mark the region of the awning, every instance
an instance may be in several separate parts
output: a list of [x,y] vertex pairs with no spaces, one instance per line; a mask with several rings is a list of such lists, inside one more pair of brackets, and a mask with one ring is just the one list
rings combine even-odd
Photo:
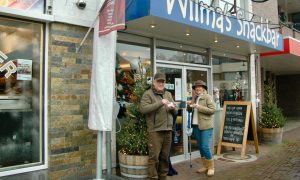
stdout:
[[300,73],[300,41],[296,39],[289,37],[288,37],[284,39],[284,50],[282,51],[278,51],[266,53],[262,53],[261,56],[261,62],[262,68],[263,66],[266,71],[271,71],[277,75],[298,74]]
[[[189,44],[224,52],[230,52],[242,55],[248,55],[252,53],[261,53],[273,51],[283,51],[283,36],[273,29],[271,29],[265,24],[239,20],[234,16],[226,16],[219,7],[217,11],[213,11],[201,1],[195,1],[159,0],[128,0],[126,3],[126,23],[127,27],[126,31],[131,33],[144,35],[150,37],[156,37],[162,39]],[[151,28],[151,26],[155,26],[155,28]],[[189,32],[189,36],[185,35]]]

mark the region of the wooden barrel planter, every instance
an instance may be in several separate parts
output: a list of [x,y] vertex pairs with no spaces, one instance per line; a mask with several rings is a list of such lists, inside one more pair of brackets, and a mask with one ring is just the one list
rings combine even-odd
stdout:
[[118,152],[119,157],[119,161],[121,173],[122,176],[132,179],[146,179],[148,176],[148,156],[144,156],[128,155]]
[[283,128],[260,128],[260,134],[261,142],[265,144],[280,144],[282,142]]

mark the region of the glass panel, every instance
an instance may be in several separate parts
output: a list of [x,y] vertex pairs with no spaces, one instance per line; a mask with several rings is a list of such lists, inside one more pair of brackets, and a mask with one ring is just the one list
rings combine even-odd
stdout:
[[156,58],[157,60],[161,60],[177,62],[189,63],[198,64],[203,64],[207,65],[208,63],[206,56],[199,54],[188,52],[182,51],[172,50],[157,48],[156,51]]
[[7,7],[15,9],[26,10],[26,11],[35,12],[44,13],[44,6],[45,0],[0,0],[0,6]]
[[[192,96],[194,95],[192,87],[193,83],[197,80],[201,80],[207,83],[207,71],[193,70],[189,70],[189,68],[186,72],[187,76],[187,95],[187,100],[191,100],[193,99]],[[191,147],[192,151],[199,151],[199,150],[196,139],[194,136],[194,134],[192,134],[190,142],[191,143]],[[188,116],[192,114],[189,111],[187,114]],[[187,118],[188,120],[188,117]]]
[[30,22],[18,21],[0,17],[0,118],[1,122],[0,131],[0,171],[10,170],[25,167],[42,164],[42,154],[43,144],[42,139],[43,135],[42,126],[42,103],[42,83],[42,71],[43,63],[42,65],[43,33],[43,25]]
[[[157,72],[161,72],[166,74],[166,82],[165,86],[168,91],[171,92],[175,101],[180,102],[182,101],[181,94],[182,96],[182,69],[171,68],[163,67],[157,67]],[[174,126],[174,130],[171,149],[170,156],[175,156],[180,155],[184,153],[184,147],[183,149],[184,144],[183,139],[183,117],[182,119],[183,110],[181,109],[180,108],[177,115],[173,117]]]
[[[120,112],[124,112],[123,111],[125,107],[125,103],[129,102],[131,91],[130,87],[133,85],[134,81],[133,72],[141,70],[139,68],[140,65],[144,67],[145,68],[151,68],[150,50],[150,46],[141,46],[122,43],[117,43],[116,65],[117,69],[116,71],[117,93],[117,100],[120,104],[122,108],[121,108]],[[124,114],[120,115],[123,116]]]
[[223,108],[224,101],[242,101],[249,100],[248,81],[248,73],[247,62],[240,60],[232,59],[225,57],[213,56],[213,84],[214,98],[216,102],[217,108],[219,105]]

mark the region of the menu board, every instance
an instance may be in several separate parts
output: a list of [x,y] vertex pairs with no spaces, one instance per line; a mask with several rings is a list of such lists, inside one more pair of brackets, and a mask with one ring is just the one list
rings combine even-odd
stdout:
[[224,123],[224,127],[223,131],[222,142],[226,142],[238,144],[242,144],[243,140],[244,133],[245,127],[246,115],[247,109],[247,105],[227,105],[226,108],[225,118]]
[[247,140],[254,140],[254,144],[256,148],[256,152],[258,153],[258,141],[256,131],[253,111],[252,107],[252,103],[248,101],[224,101],[222,120],[218,145],[217,154],[220,155],[222,146],[227,146],[235,148],[240,148],[242,149],[241,153],[241,157],[245,157],[246,145]]

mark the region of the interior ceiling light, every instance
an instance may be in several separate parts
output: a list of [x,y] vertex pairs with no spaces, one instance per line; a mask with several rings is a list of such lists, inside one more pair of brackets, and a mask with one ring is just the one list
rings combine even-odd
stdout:
[[254,2],[258,3],[262,3],[267,1],[269,0],[251,0]]
[[154,24],[150,24],[150,28],[155,28],[157,26]]

